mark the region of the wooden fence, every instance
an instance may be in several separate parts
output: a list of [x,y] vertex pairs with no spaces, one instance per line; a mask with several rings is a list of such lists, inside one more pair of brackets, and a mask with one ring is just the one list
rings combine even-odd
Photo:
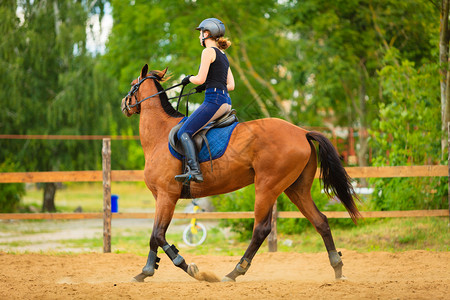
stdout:
[[[406,177],[443,177],[448,176],[448,167],[444,165],[427,165],[423,166],[403,166],[381,167],[345,167],[350,177],[355,178],[383,178]],[[103,171],[55,171],[53,172],[14,172],[0,173],[0,183],[32,183],[55,182],[101,182],[103,179]],[[111,181],[143,181],[144,177],[144,170],[111,170]],[[314,177],[319,178],[319,169]]]
[[[140,218],[151,219],[155,217],[154,213],[111,213],[111,181],[143,181],[145,173],[141,170],[131,170],[119,171],[111,170],[111,138],[104,138],[102,151],[103,165],[103,171],[77,171],[55,172],[16,172],[0,173],[0,183],[76,182],[103,182],[103,192],[104,208],[103,213],[24,213],[0,214],[0,219],[49,219],[53,220],[60,219],[104,219],[104,252],[111,252],[111,219],[117,219]],[[406,177],[449,177],[450,171],[449,166],[441,165],[430,165],[426,166],[406,166],[384,167],[346,167],[348,174],[353,178],[383,178]],[[361,215],[365,218],[419,217],[440,217],[449,216],[450,206],[448,210],[423,210],[401,211],[362,211]],[[195,217],[199,219],[222,219],[253,218],[253,212],[203,212],[201,213],[174,213],[174,219],[189,219]],[[276,251],[276,218],[305,218],[300,212],[282,211],[284,212],[275,212],[273,217],[274,229],[269,237],[269,247],[270,251]],[[351,218],[346,211],[325,211],[324,214],[329,218]],[[320,176],[318,170],[315,178]]]

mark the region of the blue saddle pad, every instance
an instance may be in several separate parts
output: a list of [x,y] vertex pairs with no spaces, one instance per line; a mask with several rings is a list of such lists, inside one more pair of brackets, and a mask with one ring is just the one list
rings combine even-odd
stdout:
[[[213,128],[208,131],[206,135],[209,145],[211,153],[212,160],[220,158],[225,152],[229,143],[232,132],[239,122],[235,122],[229,126],[221,128]],[[210,160],[210,156],[205,142],[204,142],[198,156],[200,163]],[[172,155],[181,161],[184,157],[174,150],[169,143],[169,149]]]

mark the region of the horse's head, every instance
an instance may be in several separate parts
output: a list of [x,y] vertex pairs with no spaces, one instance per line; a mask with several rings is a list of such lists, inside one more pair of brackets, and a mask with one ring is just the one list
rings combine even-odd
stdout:
[[157,93],[152,96],[144,98],[145,90],[144,85],[141,91],[140,88],[144,83],[147,79],[151,79],[159,81],[163,81],[163,79],[167,71],[167,68],[162,71],[155,70],[148,73],[148,66],[146,63],[145,66],[142,68],[140,76],[136,79],[132,81],[130,90],[128,94],[122,99],[121,108],[123,113],[128,117],[134,114],[139,114],[141,109],[141,102],[152,97],[157,95]]

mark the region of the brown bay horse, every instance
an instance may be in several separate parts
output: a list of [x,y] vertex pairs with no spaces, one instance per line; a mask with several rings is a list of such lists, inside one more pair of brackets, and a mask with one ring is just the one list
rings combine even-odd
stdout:
[[[227,149],[223,156],[213,161],[214,167],[213,172],[208,164],[202,163],[201,168],[204,178],[204,183],[192,182],[190,189],[192,197],[198,198],[230,192],[255,183],[254,225],[252,239],[242,258],[231,272],[224,277],[224,281],[234,281],[237,277],[246,273],[256,253],[271,230],[272,206],[283,191],[312,224],[323,239],[336,279],[344,279],[342,272],[343,263],[335,246],[326,216],[319,211],[311,197],[311,189],[319,159],[321,168],[321,177],[326,192],[335,194],[340,200],[355,223],[360,214],[354,202],[357,197],[352,187],[350,178],[341,164],[338,153],[328,139],[320,133],[308,131],[280,119],[267,118],[237,124],[233,132]],[[122,110],[128,117],[136,113],[140,113],[140,138],[145,157],[145,182],[156,200],[155,217],[150,243],[150,250],[147,262],[142,271],[134,280],[143,282],[145,278],[153,275],[158,266],[157,250],[160,246],[175,265],[196,279],[205,280],[195,264],[187,264],[174,245],[170,246],[165,237],[169,225],[182,190],[182,183],[175,181],[174,176],[181,172],[181,162],[172,156],[168,149],[168,133],[184,116],[173,108],[160,84],[167,70],[147,72],[149,67],[145,64],[138,79],[133,81],[131,91],[122,101]],[[318,156],[312,141],[316,141],[319,145]]]

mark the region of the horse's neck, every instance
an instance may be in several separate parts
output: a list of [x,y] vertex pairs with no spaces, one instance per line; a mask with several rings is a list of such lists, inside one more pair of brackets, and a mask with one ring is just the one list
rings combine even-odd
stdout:
[[168,137],[170,130],[182,119],[172,117],[167,114],[160,105],[156,105],[156,102],[159,103],[159,100],[155,100],[150,106],[150,103],[144,103],[148,105],[142,105],[142,108],[140,116],[140,138],[144,153],[148,153],[153,152],[153,149],[158,145],[162,143],[168,143]]

